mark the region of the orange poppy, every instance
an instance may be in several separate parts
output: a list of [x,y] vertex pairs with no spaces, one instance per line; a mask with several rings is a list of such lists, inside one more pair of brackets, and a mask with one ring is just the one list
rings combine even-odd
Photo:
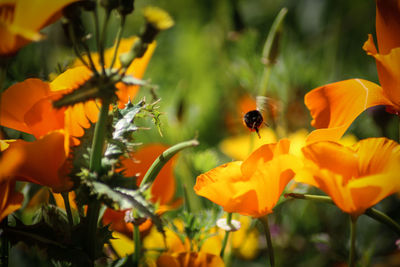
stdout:
[[272,211],[285,187],[294,176],[295,174],[294,170],[300,167],[300,162],[298,158],[289,154],[290,142],[288,139],[283,139],[276,143],[264,145],[256,150],[244,161],[236,161],[222,165],[203,174],[198,176],[194,189],[197,194],[207,198],[217,204],[222,206],[226,212],[234,212],[255,217],[260,217],[272,212]]
[[61,11],[65,6],[79,0],[59,0],[55,1],[51,0],[38,0],[34,1],[18,0],[0,0],[0,39],[2,40],[0,44],[0,55],[6,55],[14,53],[22,47],[32,41],[37,41],[43,38],[39,31],[39,30],[52,23],[61,17]]
[[65,137],[63,131],[55,131],[57,132],[52,132],[33,142],[29,142],[22,140],[17,140],[11,144],[2,154],[2,161],[9,159],[12,161],[16,152],[20,153],[21,161],[20,163],[5,180],[9,180],[13,179],[35,183],[41,185],[50,187],[56,192],[68,191],[72,188],[73,184],[68,176],[69,164],[66,160],[69,150],[65,150],[64,143]]
[[[179,201],[172,204],[169,208],[168,204],[170,204],[175,194],[175,188],[176,184],[173,171],[175,162],[175,157],[165,164],[151,187],[152,201],[161,205],[158,210],[158,212],[162,213],[179,204]],[[152,144],[150,145],[144,146],[134,153],[132,154],[133,160],[129,158],[122,160],[122,164],[125,176],[130,177],[137,176],[137,185],[139,186],[146,172],[157,157],[169,147],[159,144]],[[123,233],[129,237],[132,237],[133,225],[125,222],[125,211],[116,211],[109,209],[107,209],[103,217],[103,224],[111,224],[110,227],[114,230]],[[147,231],[152,225],[150,221],[147,221],[140,226],[141,232]]]
[[385,105],[388,111],[396,114],[400,114],[400,78],[398,74],[400,71],[400,0],[376,0],[376,30],[379,49],[379,54],[376,48],[371,34],[363,47],[367,54],[375,57],[379,79],[381,86],[363,79],[351,79],[330,84],[311,90],[305,97],[305,103],[310,111],[313,118],[312,125],[317,129],[308,136],[308,142],[327,140],[331,140],[336,141],[341,137],[351,124],[363,111],[370,107],[378,105]]
[[20,193],[15,191],[15,181],[0,181],[0,221],[1,221],[7,216],[20,208],[22,204],[23,199],[23,195]]
[[384,138],[369,138],[360,141],[349,148],[335,142],[329,141],[323,141],[310,144],[303,148],[304,157],[306,158],[304,171],[296,176],[296,181],[306,183],[317,187],[329,195],[337,206],[345,212],[355,216],[362,214],[367,209],[400,189],[398,175],[400,168],[400,145],[394,141]]

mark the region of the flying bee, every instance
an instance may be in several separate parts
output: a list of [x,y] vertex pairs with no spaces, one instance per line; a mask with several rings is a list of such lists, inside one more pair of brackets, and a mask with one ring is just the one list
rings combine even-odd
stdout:
[[255,131],[257,134],[260,139],[261,137],[259,132],[259,128],[264,124],[268,127],[268,124],[264,122],[264,117],[263,119],[262,111],[264,111],[268,103],[269,98],[262,96],[257,96],[256,99],[256,107],[258,107],[254,110],[249,111],[244,115],[243,120],[244,123],[246,127],[248,127],[251,131]]

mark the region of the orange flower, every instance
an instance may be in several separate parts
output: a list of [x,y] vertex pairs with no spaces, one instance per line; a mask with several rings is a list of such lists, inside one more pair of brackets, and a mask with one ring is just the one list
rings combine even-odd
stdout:
[[7,156],[6,158],[2,152],[9,148],[10,144],[11,143],[15,141],[16,140],[0,140],[0,182],[4,180],[9,180],[12,175],[16,169],[20,166],[23,160],[23,152],[19,149],[14,149],[9,151]]
[[15,185],[15,181],[4,181],[0,183],[0,221],[1,221],[7,216],[20,208],[22,204],[23,199],[23,195],[20,193],[15,191],[14,189]]
[[10,87],[2,94],[0,110],[0,121],[1,125],[34,135],[37,139],[51,131],[63,129],[71,136],[78,137],[84,134],[82,127],[90,127],[89,120],[93,122],[97,121],[98,108],[94,102],[79,103],[72,107],[57,109],[53,108],[52,101],[57,98],[61,97],[61,92],[51,92],[50,89],[51,84],[42,81],[38,79],[28,79]]
[[219,256],[203,252],[183,252],[179,253],[175,253],[171,254],[167,253],[163,253],[157,260],[157,266],[160,267],[200,267],[204,266],[211,267],[221,267],[225,266],[224,262]]
[[198,176],[194,189],[197,194],[203,196],[220,205],[228,212],[234,212],[255,217],[260,217],[272,212],[272,211],[285,187],[294,176],[294,170],[301,166],[298,158],[289,154],[290,141],[284,138],[277,143],[264,145],[255,151],[244,161],[237,161],[225,164]]
[[315,142],[303,148],[303,154],[308,161],[305,162],[305,172],[296,176],[296,181],[306,183],[317,187],[332,197],[332,199],[337,206],[345,212],[355,216],[362,214],[368,208],[374,205],[389,195],[399,190],[400,183],[398,178],[398,174],[400,170],[400,145],[393,141],[385,138],[368,138],[357,143],[351,147],[346,147],[334,142],[329,141]]
[[22,47],[32,41],[39,41],[42,37],[39,30],[58,19],[61,15],[62,8],[79,0],[59,0],[55,1],[51,0],[38,0],[34,1],[18,0],[2,0],[0,3],[0,37],[1,41],[0,46],[0,55],[6,55],[14,53]]
[[[159,212],[164,212],[179,204],[179,201],[171,205],[171,207],[167,206],[172,200],[175,194],[175,184],[176,184],[173,171],[175,162],[174,158],[166,163],[158,175],[151,188],[152,198],[151,200],[155,203],[157,202],[161,205],[159,208]],[[122,163],[123,169],[125,170],[124,174],[128,177],[132,177],[138,175],[137,184],[139,186],[146,172],[157,157],[169,147],[159,144],[153,144],[151,145],[144,146],[136,152],[132,154],[133,160],[128,158],[123,160]],[[103,219],[104,224],[111,224],[111,228],[116,231],[126,234],[128,237],[132,237],[132,233],[133,227],[131,223],[126,223],[124,219],[125,217],[125,211],[116,211],[109,209],[105,213]],[[141,232],[147,231],[152,225],[149,220],[140,226]]]
[[[85,66],[77,59],[72,67],[53,80],[50,86],[52,91],[60,91],[64,93],[71,91],[82,85],[92,77],[92,71]],[[149,45],[149,46],[144,55],[140,58],[135,59],[126,71],[126,75],[132,76],[138,79],[142,78],[156,46],[155,42]],[[116,84],[117,89],[118,89],[116,93],[118,97],[118,107],[122,109],[129,100],[134,98],[138,91],[138,86],[128,85],[121,82]],[[118,55],[129,51],[132,45],[137,41],[138,37],[135,36],[127,39],[122,39],[118,51]],[[114,52],[114,46],[105,51],[104,58],[106,68],[110,66]],[[91,57],[97,70],[101,71],[101,66],[99,63],[99,57],[98,53],[92,53]],[[112,69],[116,69],[120,68],[120,63],[117,59]],[[87,60],[87,56],[82,57]]]
[[329,84],[315,89],[306,94],[305,99],[305,103],[310,111],[313,118],[312,125],[317,128],[308,138],[308,142],[324,140],[331,140],[335,141],[339,139],[359,114],[370,107],[378,105],[386,105],[389,112],[397,114],[400,114],[400,77],[398,74],[400,71],[400,0],[377,0],[376,17],[376,28],[378,44],[380,50],[378,54],[371,34],[365,43],[363,48],[367,53],[375,58],[377,67],[378,74],[381,86],[365,80],[359,79],[352,79]]
[[8,141],[0,140],[0,152],[1,150],[0,159],[0,222],[7,216],[16,210],[20,208],[23,200],[23,195],[19,193],[14,191],[15,181],[11,181],[9,178],[22,162],[22,152],[17,149],[11,151],[6,157],[4,151],[8,151],[10,144],[15,141]]
[[35,183],[41,185],[50,187],[56,192],[60,192],[70,190],[73,184],[67,175],[69,168],[69,164],[66,160],[69,150],[64,150],[64,143],[65,137],[62,131],[52,132],[33,142],[18,140],[10,144],[10,146],[2,153],[2,161],[11,161],[15,157],[15,153],[19,153],[21,158],[21,162],[7,177],[3,177],[3,180],[9,180],[13,179]]

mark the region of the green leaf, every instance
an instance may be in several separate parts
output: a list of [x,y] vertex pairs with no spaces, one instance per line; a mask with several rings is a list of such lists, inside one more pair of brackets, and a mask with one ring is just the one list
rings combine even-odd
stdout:
[[[48,206],[42,210],[43,214],[41,215],[42,219],[37,223],[30,225],[26,225],[17,218],[14,218],[17,225],[5,227],[4,231],[13,246],[14,245],[22,241],[30,247],[37,247],[40,249],[45,250],[48,258],[56,261],[65,262],[70,262],[75,266],[83,266],[90,263],[89,255],[82,248],[81,244],[83,244],[82,237],[83,229],[84,225],[82,223],[75,226],[71,229],[69,229],[63,216],[59,217],[59,213],[56,211],[57,207],[52,206]],[[105,244],[100,242],[104,241],[99,238],[99,244],[101,247]]]
[[130,151],[135,144],[132,139],[132,133],[138,130],[138,127],[134,123],[135,118],[139,113],[143,111],[143,107],[145,106],[145,102],[141,101],[135,105],[129,101],[126,105],[124,109],[120,110],[118,108],[115,112],[114,121],[113,125],[114,129],[112,136],[112,139],[109,140],[109,143],[105,152],[105,156],[113,158],[119,158],[123,153]]
[[150,218],[156,226],[159,232],[164,233],[161,219],[155,213],[153,204],[148,201],[144,196],[143,191],[148,188],[142,188],[138,190],[134,190],[122,188],[112,188],[106,184],[89,178],[85,179],[82,179],[81,184],[89,196],[96,199],[100,201],[109,207],[115,210],[121,210],[134,209],[138,211],[138,213],[144,217]]

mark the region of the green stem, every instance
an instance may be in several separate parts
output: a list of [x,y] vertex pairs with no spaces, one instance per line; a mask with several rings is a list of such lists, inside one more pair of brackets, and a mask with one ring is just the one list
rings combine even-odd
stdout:
[[[399,224],[384,213],[378,210],[373,208],[368,208],[363,214],[387,226],[399,235],[400,235],[400,226]],[[315,195],[303,194],[294,193],[285,194],[286,199],[287,198],[289,197],[293,198],[306,200],[310,200],[332,204],[334,204],[334,203],[330,197],[326,196]]]
[[263,73],[261,77],[259,88],[260,88],[259,91],[258,95],[263,96],[265,96],[267,92],[268,84],[271,71],[272,67],[272,65],[270,64],[266,64],[264,67]]
[[357,218],[359,217],[354,217],[350,215],[350,244],[349,263],[349,267],[355,267],[356,249],[356,226]]
[[117,56],[120,43],[122,36],[123,31],[124,29],[126,18],[125,16],[122,16],[121,21],[120,27],[119,27],[117,35],[116,40],[115,48],[112,60],[109,68],[112,69],[115,63]]
[[84,65],[88,68],[90,69],[90,68],[88,64],[84,59],[81,54],[78,48],[78,42],[76,39],[72,23],[69,23],[68,26],[68,30],[69,36],[71,40],[73,48],[75,53],[78,58],[82,63]]
[[287,198],[289,197],[291,198],[307,200],[311,200],[315,201],[328,203],[330,204],[334,204],[331,198],[327,196],[316,195],[306,194],[293,193],[289,193],[284,195],[286,199]]
[[63,199],[68,220],[70,228],[72,229],[73,225],[74,225],[72,213],[69,200],[69,192],[62,192],[61,195]]
[[112,100],[109,99],[103,99],[102,104],[97,123],[96,123],[91,151],[90,162],[90,170],[97,172],[101,169],[101,160],[105,141],[107,121],[108,119],[109,106]]
[[377,221],[386,225],[390,228],[400,236],[400,225],[392,219],[389,216],[382,212],[373,208],[370,208],[366,210],[364,214]]
[[[101,169],[101,162],[105,140],[107,124],[109,107],[111,100],[109,99],[104,99],[101,108],[99,115],[98,122],[96,123],[90,157],[90,170],[94,172],[99,172]],[[92,259],[97,255],[96,246],[97,248],[96,242],[99,214],[101,203],[98,201],[94,200],[88,205],[87,216],[87,248],[88,252]]]
[[[220,257],[223,258],[227,243],[229,236],[229,235],[231,231],[225,231],[225,235],[223,241],[222,240],[222,245],[220,253]],[[232,215],[232,213],[228,213],[227,216],[227,225],[231,225]]]
[[175,145],[169,148],[162,153],[153,163],[146,173],[140,185],[141,186],[142,186],[148,183],[153,183],[159,173],[164,165],[177,153],[182,150],[189,147],[197,146],[200,143],[196,140],[191,140],[183,142],[182,142]]
[[400,144],[400,116],[398,116],[398,141]]
[[100,52],[100,30],[98,10],[98,6],[97,3],[93,12],[94,21],[95,27],[95,37],[96,41],[97,51]]
[[99,48],[100,48],[99,52],[100,58],[100,63],[102,67],[102,72],[104,76],[106,74],[105,69],[105,67],[104,50],[105,44],[107,29],[107,27],[109,20],[111,12],[108,10],[107,9],[106,14],[105,21],[104,21],[102,30],[100,38]]
[[267,87],[271,70],[271,67],[275,64],[275,60],[277,56],[277,51],[279,44],[280,35],[282,30],[283,21],[287,13],[288,9],[283,7],[275,19],[268,34],[268,36],[263,49],[262,60],[264,64],[264,70],[260,82],[258,95],[265,96],[267,89]]
[[[6,79],[6,77],[8,61],[3,64],[0,64],[0,111],[1,113],[2,96],[4,83]],[[1,115],[0,117],[0,126],[1,124]]]
[[273,249],[272,242],[269,225],[268,220],[268,214],[258,219],[260,220],[264,227],[265,235],[267,243],[268,248],[269,260],[271,267],[274,267],[275,265],[274,251]]
[[134,263],[139,264],[140,259],[141,255],[141,245],[140,234],[139,225],[135,224],[134,225],[134,234],[133,239],[134,237],[134,247],[135,245],[134,253],[133,258],[134,256]]
[[1,221],[0,225],[0,229],[2,229],[1,238],[1,257],[0,266],[8,267],[9,248],[9,242],[7,236],[4,232],[8,225],[8,218],[7,216]]
[[90,65],[93,72],[95,76],[98,76],[99,74],[92,58],[90,49],[89,48],[87,44],[86,43],[82,43],[82,45],[84,48],[86,52],[88,59]]

